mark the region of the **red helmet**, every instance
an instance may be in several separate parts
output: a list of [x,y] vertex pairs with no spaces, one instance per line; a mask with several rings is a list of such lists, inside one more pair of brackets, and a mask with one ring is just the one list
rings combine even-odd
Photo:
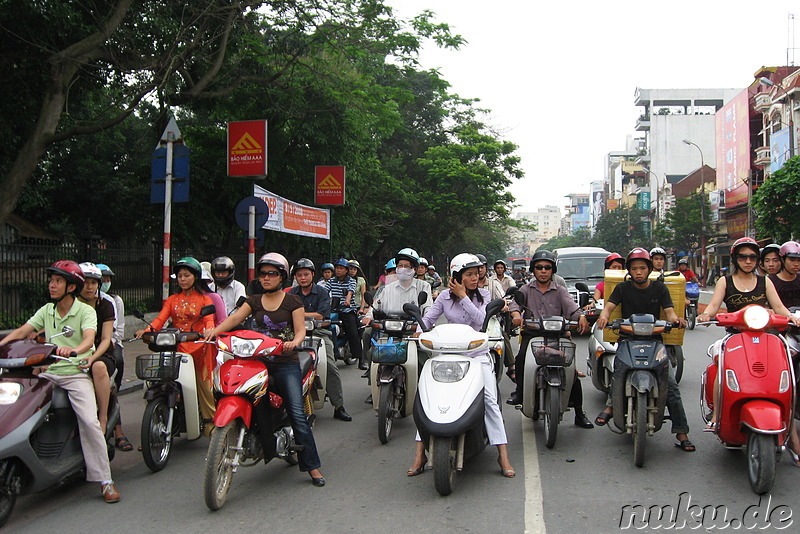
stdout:
[[77,285],[76,292],[80,292],[84,286],[85,276],[79,265],[75,262],[70,260],[58,260],[46,269],[47,273],[52,275],[54,274],[63,277],[69,283]]
[[731,247],[730,252],[731,257],[735,257],[738,253],[738,249],[744,246],[749,246],[755,250],[756,254],[760,254],[760,249],[757,242],[753,238],[747,237],[743,237],[738,239],[733,243]]
[[616,253],[612,253],[606,257],[604,264],[604,269],[609,269],[610,264],[614,261],[619,261],[624,269],[625,265],[625,260],[620,254]]
[[647,264],[650,270],[654,269],[651,257],[649,253],[645,248],[637,247],[632,249],[627,256],[625,263],[626,265],[630,265],[631,261],[638,259],[644,260]]

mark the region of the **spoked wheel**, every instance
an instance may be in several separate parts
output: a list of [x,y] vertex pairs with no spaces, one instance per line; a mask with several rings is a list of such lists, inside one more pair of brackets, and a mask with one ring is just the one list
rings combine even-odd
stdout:
[[238,419],[221,428],[216,428],[212,435],[206,459],[206,465],[204,485],[204,495],[206,504],[210,510],[217,510],[224,506],[233,476],[233,466],[239,453],[234,450],[237,444],[242,422]]
[[553,448],[556,441],[561,405],[560,395],[562,390],[556,387],[547,386],[545,393],[544,420],[545,444],[547,448]]
[[684,356],[682,346],[678,345],[667,345],[666,348],[670,361],[670,365],[675,368],[675,377],[676,383],[680,383],[684,369]]
[[696,325],[696,308],[693,304],[686,307],[686,315],[687,325],[690,330],[694,329]]
[[396,411],[397,399],[394,394],[394,383],[381,383],[380,390],[378,412],[378,433],[379,439],[382,444],[386,444],[390,440],[390,436]]
[[15,479],[15,466],[10,460],[4,460],[0,466],[0,483],[3,485],[0,488],[0,527],[2,527],[8,520],[15,506],[17,495]]
[[647,410],[647,394],[638,391],[635,406],[635,426],[633,435],[634,455],[634,462],[637,467],[642,467],[644,463],[646,445],[648,413]]
[[775,479],[776,469],[776,453],[775,438],[769,435],[752,432],[749,435],[746,449],[748,466],[748,474],[751,487],[754,492],[758,494],[762,494],[768,492],[772,487]]
[[448,437],[430,437],[434,445],[433,459],[434,463],[433,467],[435,488],[440,495],[445,496],[451,494],[455,484],[456,474],[456,452],[453,446],[454,438]]
[[171,428],[168,428],[170,410],[163,397],[158,397],[148,403],[143,415],[141,429],[141,438],[143,459],[147,467],[154,472],[162,470],[167,464],[171,453],[172,437]]

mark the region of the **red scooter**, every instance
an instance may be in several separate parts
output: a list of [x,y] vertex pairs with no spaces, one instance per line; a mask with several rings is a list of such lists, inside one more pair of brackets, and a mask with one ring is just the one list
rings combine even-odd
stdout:
[[[213,372],[213,389],[218,400],[214,422],[215,428],[212,434],[206,459],[204,493],[206,505],[213,511],[224,506],[233,476],[239,466],[254,466],[263,459],[267,462],[277,456],[293,466],[298,463],[297,453],[301,448],[296,442],[281,396],[274,392],[265,360],[281,354],[283,341],[255,331],[240,330],[217,335],[218,360],[223,362]],[[317,354],[306,347],[298,352],[303,379],[302,390],[306,415],[313,423],[313,401],[311,393],[315,387]],[[259,403],[269,403],[269,409],[263,410]]]
[[[717,313],[714,323],[737,330],[708,348],[713,361],[707,368],[702,379],[701,401],[711,410],[714,406],[714,385],[716,381],[720,405],[717,410],[718,419],[713,431],[727,448],[737,448],[746,445],[749,481],[753,491],[759,494],[768,492],[774,483],[777,459],[785,448],[792,422],[795,402],[795,378],[785,339],[773,331],[787,329],[788,317],[773,314],[759,305],[750,305],[734,313]],[[706,418],[706,408],[701,411]]]

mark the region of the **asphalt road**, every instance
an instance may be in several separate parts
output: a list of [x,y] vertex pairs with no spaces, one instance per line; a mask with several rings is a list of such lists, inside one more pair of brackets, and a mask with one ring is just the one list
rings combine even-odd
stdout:
[[[118,453],[111,466],[123,500],[116,505],[104,505],[97,485],[79,481],[52,491],[21,498],[6,532],[196,532],[214,529],[226,532],[258,532],[290,529],[299,532],[548,532],[552,533],[617,532],[622,525],[647,531],[655,529],[653,517],[649,526],[638,521],[636,505],[675,508],[677,521],[688,520],[684,528],[699,527],[690,514],[699,519],[706,507],[703,527],[722,526],[722,521],[746,519],[756,528],[783,520],[784,531],[798,531],[786,518],[798,506],[796,489],[800,473],[783,454],[772,493],[761,499],[749,489],[744,453],[725,450],[712,434],[703,433],[699,404],[700,376],[707,363],[706,347],[723,334],[720,327],[701,328],[685,333],[686,368],[681,389],[697,452],[687,453],[675,447],[668,423],[648,441],[645,467],[633,466],[632,440],[603,428],[585,430],[572,426],[572,413],[566,414],[554,449],[545,449],[541,424],[525,419],[521,413],[504,405],[510,456],[518,474],[514,480],[501,477],[493,447],[468,461],[453,494],[443,498],[435,492],[431,471],[409,479],[405,473],[413,458],[414,424],[410,418],[396,422],[390,443],[381,446],[377,437],[377,420],[371,407],[363,402],[369,392],[360,371],[352,367],[342,369],[346,406],[355,421],[348,423],[333,419],[331,406],[324,407],[314,429],[328,485],[314,488],[306,475],[280,461],[238,470],[226,506],[217,512],[209,512],[203,501],[202,484],[207,439],[178,442],[166,470],[153,474],[144,466],[139,452]],[[139,390],[122,397],[123,418],[128,437],[138,447],[139,423],[144,404]],[[604,397],[587,378],[582,380],[587,414],[592,418],[604,407]],[[578,339],[578,368],[585,369],[587,338]],[[509,395],[512,385],[505,377],[501,385],[503,400]],[[711,507],[727,514],[726,518],[711,518]]]

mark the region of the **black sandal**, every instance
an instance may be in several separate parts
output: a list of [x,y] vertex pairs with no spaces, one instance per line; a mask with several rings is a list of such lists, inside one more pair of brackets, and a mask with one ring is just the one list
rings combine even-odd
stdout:
[[509,367],[506,372],[506,374],[513,383],[516,383],[516,375],[515,368],[513,368]]
[[133,450],[133,447],[127,437],[123,436],[116,438],[115,443],[116,448],[122,451],[128,452]]
[[608,422],[613,417],[613,413],[610,413],[603,411],[595,418],[595,425],[600,426],[605,426]]
[[686,439],[685,440],[681,440],[679,443],[675,443],[675,446],[679,448],[685,452],[695,452],[696,448],[690,440]]

